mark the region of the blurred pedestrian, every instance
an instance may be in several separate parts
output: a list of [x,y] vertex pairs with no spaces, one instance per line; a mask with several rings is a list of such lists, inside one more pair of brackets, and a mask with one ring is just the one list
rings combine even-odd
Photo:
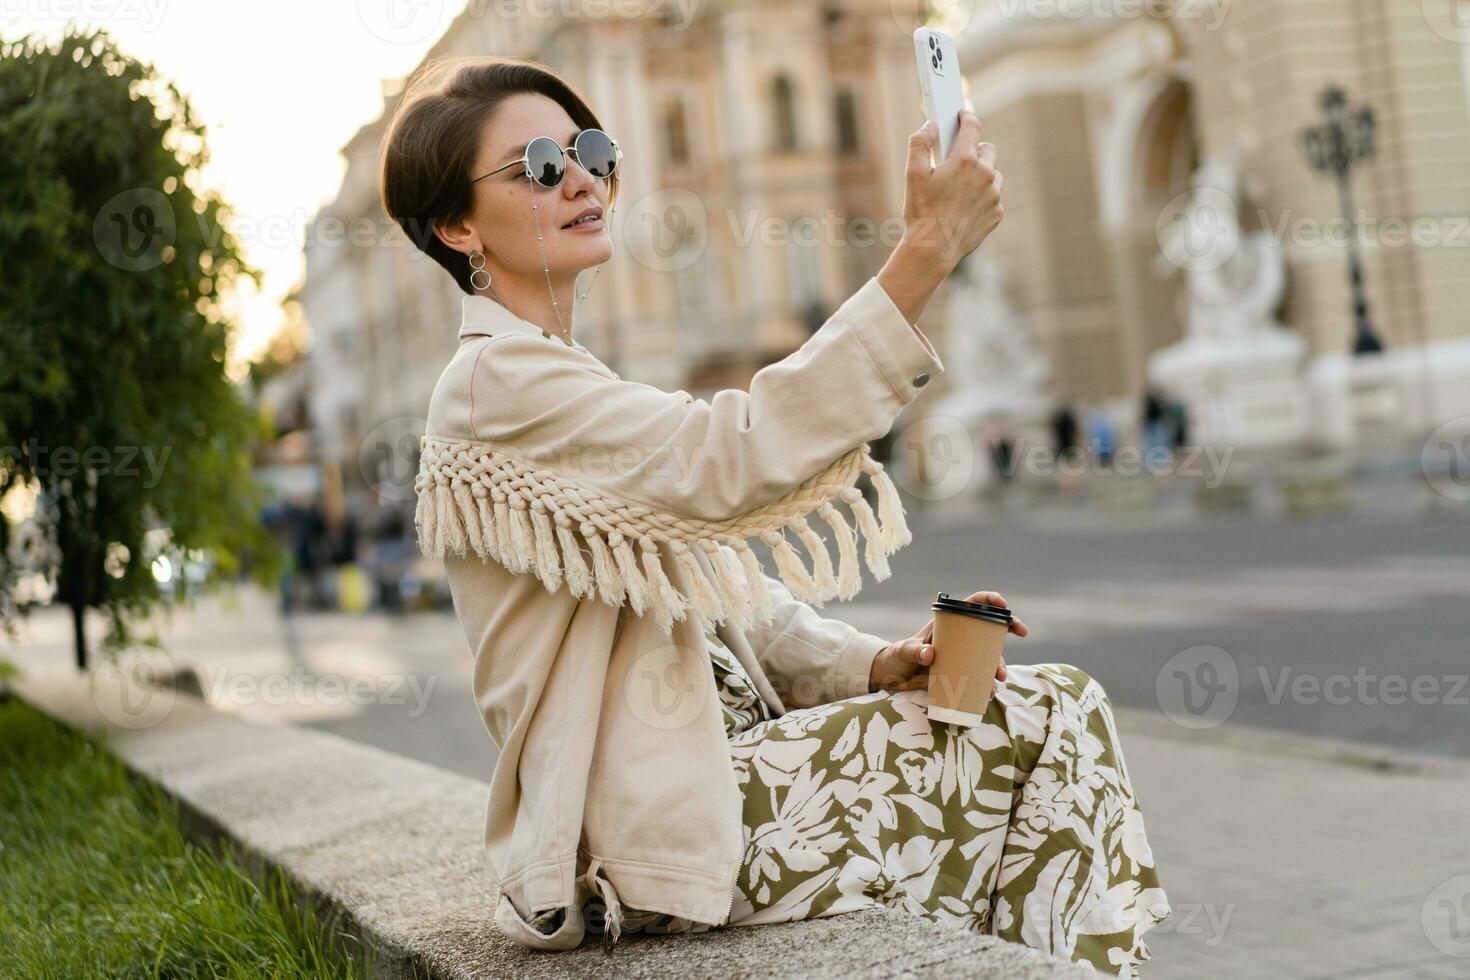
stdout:
[[1088,417],[1088,429],[1089,441],[1094,458],[1100,467],[1105,469],[1111,466],[1115,449],[1114,428],[1112,421],[1104,411],[1098,409],[1091,412]]
[[403,515],[395,505],[382,508],[373,536],[372,573],[380,606],[386,610],[396,612],[403,608],[401,582],[411,558],[410,541],[406,533],[407,523]]
[[1078,423],[1075,414],[1070,406],[1064,404],[1053,414],[1052,423],[1055,456],[1060,459],[1075,453],[1077,446]]
[[1014,428],[1008,419],[999,419],[992,427],[989,442],[993,464],[1000,484],[1008,483],[1014,476],[1013,464],[1015,440]]
[[1165,466],[1172,455],[1172,425],[1164,402],[1152,387],[1147,387],[1144,394],[1143,412],[1144,460],[1146,465],[1152,468]]
[[1171,425],[1172,448],[1177,451],[1188,444],[1188,412],[1185,403],[1180,399],[1175,398],[1169,402],[1168,409]]

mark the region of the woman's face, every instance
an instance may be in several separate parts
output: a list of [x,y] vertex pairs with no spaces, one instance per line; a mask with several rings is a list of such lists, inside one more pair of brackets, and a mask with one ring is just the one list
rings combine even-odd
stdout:
[[[613,253],[607,213],[607,181],[592,177],[569,152],[564,177],[556,187],[548,188],[527,179],[524,166],[513,166],[474,184],[473,212],[465,223],[476,232],[493,280],[496,272],[544,278],[542,253],[537,243],[537,217],[540,227],[545,265],[554,278],[574,278],[579,271],[606,262]],[[505,100],[482,126],[478,154],[470,177],[479,177],[520,158],[527,143],[538,136],[550,137],[563,147],[571,146],[580,128],[558,102],[538,93],[519,93]],[[590,207],[602,211],[601,219],[572,228],[566,226]]]

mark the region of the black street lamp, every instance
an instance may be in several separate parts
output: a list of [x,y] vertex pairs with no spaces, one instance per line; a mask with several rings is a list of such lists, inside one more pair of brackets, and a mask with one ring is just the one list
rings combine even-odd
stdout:
[[1350,273],[1354,299],[1355,333],[1353,352],[1358,355],[1382,352],[1383,346],[1371,323],[1358,246],[1350,176],[1356,165],[1372,158],[1374,151],[1375,120],[1373,110],[1366,106],[1349,111],[1346,92],[1339,86],[1330,86],[1322,92],[1319,100],[1327,121],[1323,125],[1306,127],[1300,132],[1301,148],[1308,163],[1314,170],[1334,177],[1337,182],[1341,206],[1348,223]]

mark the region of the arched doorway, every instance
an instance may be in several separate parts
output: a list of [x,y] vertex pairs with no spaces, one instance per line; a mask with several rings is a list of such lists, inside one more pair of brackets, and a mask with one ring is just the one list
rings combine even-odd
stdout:
[[1189,179],[1199,162],[1190,86],[1178,75],[1162,74],[1139,80],[1119,95],[1103,151],[1101,182],[1104,228],[1111,241],[1128,391],[1141,395],[1144,384],[1144,369],[1149,353],[1183,338],[1184,327],[1181,278],[1160,269],[1157,222],[1173,200],[1189,190]]

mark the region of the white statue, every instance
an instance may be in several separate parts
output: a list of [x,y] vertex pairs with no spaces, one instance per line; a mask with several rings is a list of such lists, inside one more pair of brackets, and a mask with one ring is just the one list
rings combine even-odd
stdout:
[[1280,243],[1265,229],[1243,234],[1240,219],[1242,149],[1238,146],[1206,160],[1191,178],[1191,190],[1182,209],[1161,222],[1158,235],[1162,253],[1156,260],[1156,269],[1165,274],[1181,269],[1186,277],[1188,306],[1186,321],[1189,338],[1229,342],[1245,340],[1263,329],[1280,330],[1275,314],[1286,289],[1285,261]]
[[1310,427],[1310,410],[1300,372],[1307,346],[1299,331],[1282,326],[1275,317],[1287,284],[1282,246],[1267,229],[1244,231],[1240,217],[1243,211],[1241,150],[1238,146],[1206,160],[1191,178],[1191,188],[1179,212],[1161,217],[1157,233],[1162,254],[1154,261],[1161,274],[1184,273],[1187,305],[1185,339],[1151,354],[1146,368],[1149,381],[1184,401],[1190,413],[1192,438],[1201,444],[1290,453],[1303,444]]
[[[1028,319],[1017,312],[1003,294],[1004,265],[991,251],[980,248],[964,259],[948,282],[945,361],[947,380],[959,405],[973,406],[971,417],[998,412],[1026,410],[1040,397],[1050,374],[1048,361],[1033,342]],[[983,411],[976,398],[984,398]]]

